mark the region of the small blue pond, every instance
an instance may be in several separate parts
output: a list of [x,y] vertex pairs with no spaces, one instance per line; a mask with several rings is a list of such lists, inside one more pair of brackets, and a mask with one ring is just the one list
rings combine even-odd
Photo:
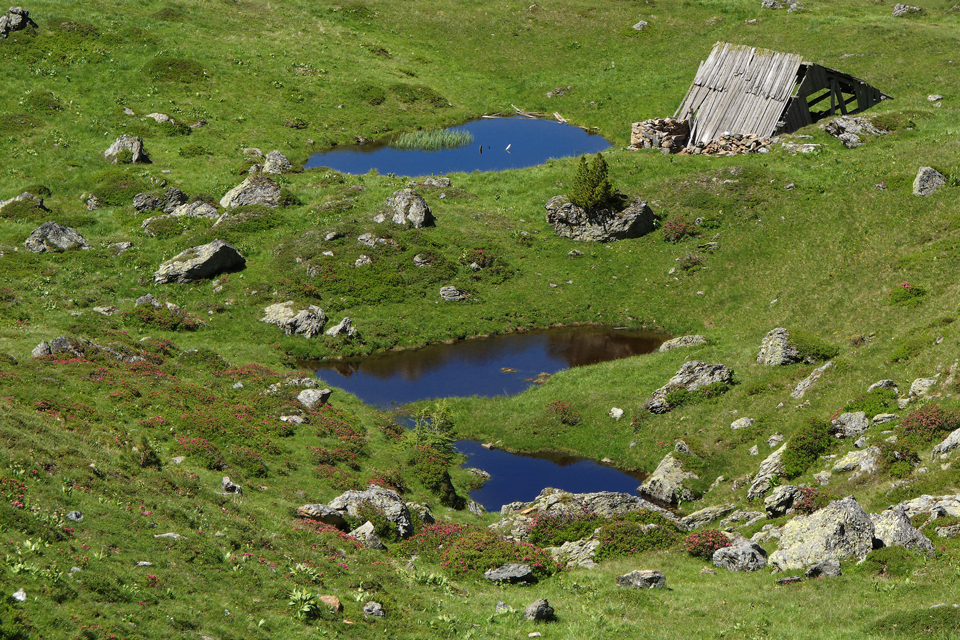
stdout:
[[544,164],[548,159],[593,154],[611,147],[609,142],[599,135],[590,133],[578,127],[554,121],[518,117],[506,118],[486,118],[449,129],[453,131],[467,131],[474,136],[474,143],[463,148],[434,151],[400,150],[389,147],[390,138],[372,144],[338,146],[311,156],[304,168],[329,167],[343,173],[358,175],[375,169],[381,174],[404,176],[442,175],[455,172],[496,171],[522,168]]
[[[385,409],[421,399],[477,395],[486,396],[511,395],[524,391],[541,372],[553,373],[569,367],[581,366],[648,353],[658,348],[666,336],[644,332],[624,331],[609,327],[569,327],[435,345],[421,349],[376,356],[357,361],[340,361],[315,364],[317,375],[324,383],[342,388],[356,395],[365,402]],[[463,440],[456,443],[457,449],[468,457],[465,467],[476,467],[491,473],[492,479],[470,497],[489,510],[499,510],[502,505],[516,501],[530,501],[545,487],[550,486],[574,492],[613,491],[634,493],[642,475],[627,473],[592,461],[555,453],[516,454],[482,448],[479,443]]]

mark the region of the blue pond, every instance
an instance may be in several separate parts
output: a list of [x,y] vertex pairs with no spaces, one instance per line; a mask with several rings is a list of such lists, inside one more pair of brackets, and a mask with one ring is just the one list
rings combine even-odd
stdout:
[[522,117],[506,118],[486,118],[449,129],[455,131],[469,131],[474,137],[474,143],[466,147],[436,151],[398,150],[389,146],[389,139],[366,145],[343,145],[311,156],[304,168],[329,167],[343,173],[358,175],[375,169],[381,174],[404,176],[441,175],[455,172],[496,171],[529,167],[545,163],[548,159],[593,154],[611,147],[610,143],[599,135],[590,133],[578,127],[549,120],[540,120]]
[[[541,372],[553,373],[569,367],[581,366],[652,352],[663,342],[665,336],[650,333],[622,331],[609,327],[569,327],[438,345],[354,361],[325,362],[313,365],[323,383],[342,388],[358,396],[365,402],[385,409],[426,398],[479,395],[484,396],[513,395],[529,387]],[[479,443],[463,440],[456,443],[457,450],[469,457],[464,466],[481,468],[493,476],[481,489],[471,493],[471,498],[489,510],[498,510],[505,503],[531,500],[545,487],[550,486],[574,492],[613,491],[634,493],[642,476],[623,472],[592,461],[555,453],[517,454],[482,448]]]

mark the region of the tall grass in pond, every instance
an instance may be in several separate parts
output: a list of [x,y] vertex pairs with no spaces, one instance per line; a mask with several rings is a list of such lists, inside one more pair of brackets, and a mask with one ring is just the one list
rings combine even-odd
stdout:
[[461,130],[427,130],[425,131],[405,132],[401,134],[390,143],[391,147],[402,150],[411,150],[434,151],[464,147],[473,143],[474,137],[470,132]]

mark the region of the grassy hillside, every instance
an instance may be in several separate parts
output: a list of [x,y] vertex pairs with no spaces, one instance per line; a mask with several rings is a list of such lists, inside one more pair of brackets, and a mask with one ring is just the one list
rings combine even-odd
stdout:
[[[923,1],[921,14],[894,19],[891,5],[833,0],[792,13],[763,9],[753,0],[562,2],[239,2],[232,0],[63,4],[42,0],[25,7],[38,25],[0,40],[0,201],[44,186],[46,211],[16,205],[0,210],[0,435],[1,638],[523,637],[536,630],[549,637],[947,638],[960,635],[956,610],[927,608],[955,598],[960,548],[955,539],[935,539],[938,555],[843,566],[844,577],[780,587],[769,574],[700,573],[707,563],[682,552],[682,537],[658,550],[606,559],[596,570],[562,570],[532,588],[494,587],[481,578],[483,563],[542,553],[489,540],[483,528],[498,518],[461,509],[473,482],[443,443],[451,434],[498,440],[515,449],[560,449],[650,472],[679,437],[702,457],[700,492],[726,478],[682,512],[725,502],[760,511],[737,480],[755,472],[774,432],[789,438],[810,423],[862,405],[870,383],[893,378],[904,393],[915,378],[938,378],[937,396],[893,411],[903,418],[921,406],[957,410],[957,263],[960,244],[957,9],[947,2]],[[614,141],[606,157],[613,183],[625,195],[645,198],[663,222],[691,222],[692,235],[669,243],[661,229],[635,240],[592,246],[558,238],[544,220],[544,202],[572,186],[577,158],[496,174],[454,173],[450,190],[420,188],[438,225],[420,230],[375,225],[371,218],[408,177],[342,175],[325,167],[282,175],[289,206],[246,208],[211,229],[209,220],[185,219],[144,228],[131,198],[173,186],[214,203],[245,178],[249,162],[243,149],[279,150],[299,165],[320,148],[514,111],[512,106],[559,114]],[[337,390],[328,409],[303,412],[297,400],[298,359],[362,355],[457,339],[577,322],[705,334],[708,345],[565,371],[517,397],[422,403],[445,429],[417,436],[396,433],[388,417]],[[865,113],[890,132],[849,150],[814,125],[784,140],[819,144],[814,152],[793,154],[778,144],[768,154],[719,158],[626,151],[631,122],[674,113],[702,60],[718,40],[788,51],[863,79],[894,98]],[[430,504],[441,525],[415,544],[386,540],[389,552],[367,550],[335,531],[295,519],[295,509],[371,483],[402,489],[406,500]],[[934,440],[917,437],[910,465],[887,456],[875,475],[836,474],[822,487],[812,476],[833,464],[819,459],[792,479],[837,498],[852,494],[873,512],[917,495],[960,493],[954,460],[929,461]],[[817,364],[770,368],[755,363],[761,338],[779,325],[808,332],[840,349],[834,365],[801,401],[789,393]],[[690,358],[729,365],[737,382],[727,394],[656,417],[641,410],[644,401]],[[153,273],[163,260],[217,237],[232,243],[248,261],[244,271],[190,284],[154,285]],[[320,305],[333,322],[351,316],[359,338],[289,337],[259,320],[268,304]],[[22,243],[46,219],[76,227],[91,249],[32,255]],[[153,163],[109,165],[102,154],[120,134],[141,136]],[[614,577],[636,568],[661,568],[670,591],[636,592],[616,588]],[[940,169],[949,183],[928,198],[911,195],[911,183],[921,165]],[[548,598],[559,619],[547,625],[522,621],[521,610],[539,597]],[[73,338],[76,354],[31,358],[32,348],[59,335]],[[867,430],[869,444],[911,436],[903,420]],[[583,421],[572,427],[550,413],[555,400],[573,404]],[[133,300],[148,293],[183,310],[144,312]],[[471,293],[469,301],[444,304],[438,290],[449,284]],[[365,231],[395,241],[372,250],[355,242]],[[926,293],[903,304],[895,295],[906,281]],[[221,495],[223,475],[244,486],[243,497]],[[339,597],[343,613],[316,603],[319,594]],[[744,416],[758,420],[749,430],[730,431],[730,422]],[[383,619],[362,614],[368,600],[384,605]],[[844,440],[821,453],[843,455],[854,447]],[[296,426],[279,418],[304,412],[310,423]],[[145,116],[158,111],[178,122],[161,125]],[[480,251],[489,262],[480,272],[469,267]],[[417,253],[430,256],[430,270],[413,265]],[[606,416],[614,405],[627,411],[619,423]],[[353,267],[361,252],[374,258],[366,268]],[[116,256],[116,242],[133,242],[133,248]],[[88,211],[90,193],[105,206]],[[495,613],[498,600],[515,610]]]

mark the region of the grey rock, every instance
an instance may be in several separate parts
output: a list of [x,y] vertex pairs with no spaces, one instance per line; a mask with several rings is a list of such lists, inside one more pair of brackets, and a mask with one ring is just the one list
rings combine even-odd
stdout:
[[184,539],[184,536],[181,535],[174,532],[170,532],[162,534],[155,534],[153,537],[156,539],[170,539],[177,540]]
[[97,306],[93,307],[93,311],[105,316],[111,316],[120,313],[120,309],[115,306]]
[[922,9],[919,7],[904,4],[900,3],[897,3],[894,8],[892,15],[894,17],[901,17],[908,14],[921,13]]
[[131,163],[136,164],[141,163],[146,164],[151,162],[143,146],[143,142],[141,138],[124,134],[119,137],[104,153],[105,158],[116,165],[118,155],[123,151],[129,151],[131,154]]
[[764,338],[760,347],[757,359],[757,363],[772,366],[778,366],[800,362],[799,351],[791,344],[788,331],[783,328],[774,328]]
[[311,304],[305,309],[295,309],[294,302],[290,300],[282,303],[277,303],[264,308],[264,315],[259,321],[275,325],[284,331],[284,335],[300,335],[309,339],[321,333],[327,319],[322,309]]
[[93,211],[98,210],[102,208],[102,204],[96,196],[91,194],[86,201],[86,209],[89,211]]
[[735,510],[720,522],[721,529],[726,530],[734,527],[741,528],[751,526],[766,518],[765,512],[753,511]]
[[960,524],[957,525],[938,527],[936,529],[937,536],[943,538],[952,538],[960,536]]
[[881,380],[869,386],[867,390],[867,394],[877,389],[884,389],[891,390],[895,393],[899,393],[899,388],[895,381],[887,379]]
[[373,260],[368,255],[361,254],[355,262],[355,267],[361,267],[366,266],[372,264]]
[[133,207],[139,212],[157,210],[163,206],[164,200],[162,197],[154,194],[146,193],[140,193],[133,197]]
[[201,279],[213,277],[222,273],[240,270],[245,267],[246,261],[233,247],[222,240],[218,239],[204,245],[198,246],[188,249],[162,264],[154,274],[155,282],[161,284],[174,282],[179,283],[186,283]]
[[470,294],[451,286],[445,286],[440,288],[440,295],[443,300],[448,301],[461,301],[470,297]]
[[162,209],[164,213],[171,214],[179,207],[185,204],[189,201],[189,196],[184,192],[174,187],[169,187],[164,195]]
[[365,603],[362,609],[365,617],[385,617],[385,611],[383,607],[380,603],[373,601]]
[[172,209],[171,215],[175,217],[201,217],[211,219],[218,219],[221,215],[214,206],[200,200],[188,203],[181,204]]
[[409,510],[399,495],[394,491],[370,484],[365,491],[347,491],[328,503],[329,507],[336,509],[354,517],[358,515],[357,511],[361,506],[368,504],[395,525],[401,537],[406,537],[412,533],[412,527]]
[[404,226],[410,225],[415,228],[420,228],[434,225],[434,217],[424,198],[410,189],[403,189],[395,192],[385,203],[392,221],[397,224]]
[[376,532],[372,522],[366,521],[364,524],[351,531],[349,535],[362,543],[366,549],[381,550],[386,550],[386,547]]
[[683,470],[681,462],[672,455],[668,453],[662,460],[653,473],[636,489],[641,495],[664,503],[675,504],[680,500],[687,501],[694,500],[696,496],[682,484],[686,479],[700,479],[696,474]]
[[921,167],[918,172],[913,183],[913,194],[924,197],[932,195],[937,189],[946,184],[946,177],[938,171],[930,167]]
[[618,576],[615,581],[619,587],[642,589],[665,588],[666,582],[664,574],[658,570],[634,570],[624,575]]
[[781,485],[773,489],[770,494],[764,500],[764,507],[769,518],[776,518],[786,514],[797,500],[801,498],[802,494],[799,487],[791,485]]
[[762,0],[761,5],[762,8],[777,10],[782,9],[783,5],[777,0]]
[[712,559],[714,566],[726,568],[731,571],[744,571],[749,572],[758,570],[767,565],[767,552],[756,542],[745,541],[740,544],[722,548],[714,552]]
[[0,211],[6,206],[15,202],[33,202],[38,209],[47,210],[42,197],[29,192],[25,192],[8,200],[0,200]]
[[[921,532],[915,528],[903,509],[891,507],[878,514],[869,514],[874,526],[874,538],[881,541],[883,547],[898,546],[931,554],[935,550],[932,542]],[[873,546],[878,546],[875,541]]]
[[246,178],[243,182],[226,193],[220,201],[220,206],[224,208],[233,208],[248,205],[264,205],[272,208],[279,206],[281,188],[278,183],[260,174],[253,174]]
[[640,237],[654,230],[656,217],[646,202],[639,199],[632,201],[624,210],[617,212],[605,209],[591,214],[570,202],[566,196],[555,196],[546,203],[546,220],[554,229],[557,235],[579,241],[604,242]]
[[346,527],[346,522],[341,511],[324,504],[305,504],[297,509],[296,515],[301,518],[312,520],[342,529]]
[[769,436],[767,441],[770,448],[774,448],[785,440],[785,438],[781,433],[776,433]]
[[67,513],[65,517],[69,520],[75,522],[79,522],[83,520],[83,515],[80,511],[74,510]]
[[8,11],[0,16],[0,39],[5,39],[10,32],[18,31],[23,29],[30,25],[37,27],[36,23],[29,17],[29,11],[20,7],[10,7]]
[[660,345],[658,352],[663,353],[674,349],[697,346],[705,344],[707,342],[705,337],[701,335],[689,335],[675,338],[666,341]]
[[809,579],[825,577],[837,577],[842,575],[840,563],[837,559],[830,559],[823,562],[815,564],[808,568],[804,575]]
[[695,529],[709,523],[724,517],[736,510],[736,506],[731,503],[726,505],[716,505],[704,508],[681,518],[679,522],[682,527],[689,529]]
[[833,361],[829,361],[811,372],[805,379],[798,383],[791,395],[792,398],[798,399],[802,398],[805,394],[823,374],[828,369],[834,365]]
[[324,333],[329,336],[335,337],[339,336],[352,337],[356,335],[356,329],[352,325],[352,320],[348,317],[344,317],[341,321],[329,329]]
[[[849,140],[853,142],[853,146],[859,146],[860,142],[859,136],[867,134],[872,135],[885,135],[887,131],[876,128],[870,119],[863,117],[845,116],[841,116],[831,120],[820,126],[826,133],[844,141],[844,136],[850,136]],[[845,144],[849,148],[854,148],[849,145]]]
[[289,171],[293,169],[293,164],[281,152],[274,150],[267,154],[262,170],[264,173],[279,174]]
[[297,399],[298,401],[309,409],[326,404],[327,403],[332,392],[330,389],[305,389],[298,394]]
[[554,608],[550,606],[546,599],[539,599],[526,608],[524,614],[524,619],[531,621],[549,621],[554,619],[555,615]]
[[228,493],[240,495],[243,495],[243,491],[241,486],[232,482],[228,476],[223,476],[221,484],[221,491],[224,493]]
[[483,574],[486,579],[496,583],[517,584],[529,584],[536,581],[530,566],[526,564],[508,564],[488,570]]
[[475,515],[480,516],[484,515],[487,513],[484,507],[478,503],[471,500],[467,505],[466,510]]
[[860,137],[856,134],[852,133],[843,133],[837,136],[838,140],[847,148],[856,148],[862,145],[862,141]]
[[761,464],[746,495],[749,501],[763,496],[772,486],[772,479],[778,477],[783,471],[782,455],[787,445],[785,444],[768,456]]
[[130,249],[134,246],[132,242],[118,242],[116,243],[111,243],[108,247],[114,256],[118,256],[126,251]]
[[860,435],[869,428],[870,422],[867,418],[865,412],[850,412],[842,414],[832,421],[834,435],[839,438],[852,438]]
[[684,363],[675,376],[662,387],[653,392],[652,396],[646,403],[646,409],[652,413],[663,414],[672,409],[666,398],[670,392],[680,389],[695,391],[701,387],[720,382],[731,383],[733,375],[732,371],[723,364],[708,364],[695,360]]
[[949,452],[960,446],[960,428],[951,433],[941,442],[934,447],[931,454],[931,460],[939,456],[943,459],[947,458]]
[[755,456],[759,455],[759,449],[758,445],[753,445],[748,451],[751,456]]
[[641,20],[632,26],[633,29],[637,31],[641,31],[647,27],[648,26],[648,22],[643,20]]
[[884,414],[879,414],[873,417],[872,421],[874,425],[878,425],[900,419],[897,414],[887,413],[882,413]]
[[751,427],[756,423],[755,419],[747,417],[742,417],[732,422],[730,426],[732,430],[737,430]]
[[934,378],[918,378],[911,383],[910,389],[908,395],[909,399],[926,398],[932,397],[936,394],[935,389],[938,385],[938,381]]
[[413,259],[415,266],[420,268],[429,267],[430,263],[428,258],[422,254],[416,254]]
[[411,513],[416,513],[420,519],[422,523],[431,524],[435,522],[435,519],[428,505],[419,503],[409,502],[405,504]]
[[77,230],[67,226],[61,225],[53,221],[48,221],[33,231],[24,243],[24,247],[32,253],[53,252],[60,252],[77,249],[86,250],[90,249],[89,244]]
[[135,306],[141,306],[147,304],[157,308],[162,307],[158,300],[151,294],[146,294],[140,297],[135,300]]
[[778,549],[770,557],[770,564],[781,570],[802,569],[830,559],[841,560],[852,557],[863,558],[873,549],[874,526],[870,517],[853,497],[848,497],[834,502],[808,516],[797,516],[784,525]]
[[844,473],[857,470],[858,472],[870,474],[877,470],[877,463],[880,452],[879,447],[871,447],[857,451],[852,451],[840,459],[835,462],[832,471],[836,473]]
[[175,123],[175,120],[166,114],[160,113],[154,113],[146,114],[145,118],[150,118],[161,124],[169,122],[171,123]]
[[909,519],[921,513],[937,514],[939,517],[946,516],[960,517],[960,494],[954,495],[945,495],[939,496],[921,495],[920,497],[902,502],[893,507],[904,511]]
[[598,566],[595,561],[596,551],[602,542],[594,535],[577,541],[564,542],[560,547],[551,547],[547,548],[553,560],[565,566],[572,568],[585,568],[590,569]]

